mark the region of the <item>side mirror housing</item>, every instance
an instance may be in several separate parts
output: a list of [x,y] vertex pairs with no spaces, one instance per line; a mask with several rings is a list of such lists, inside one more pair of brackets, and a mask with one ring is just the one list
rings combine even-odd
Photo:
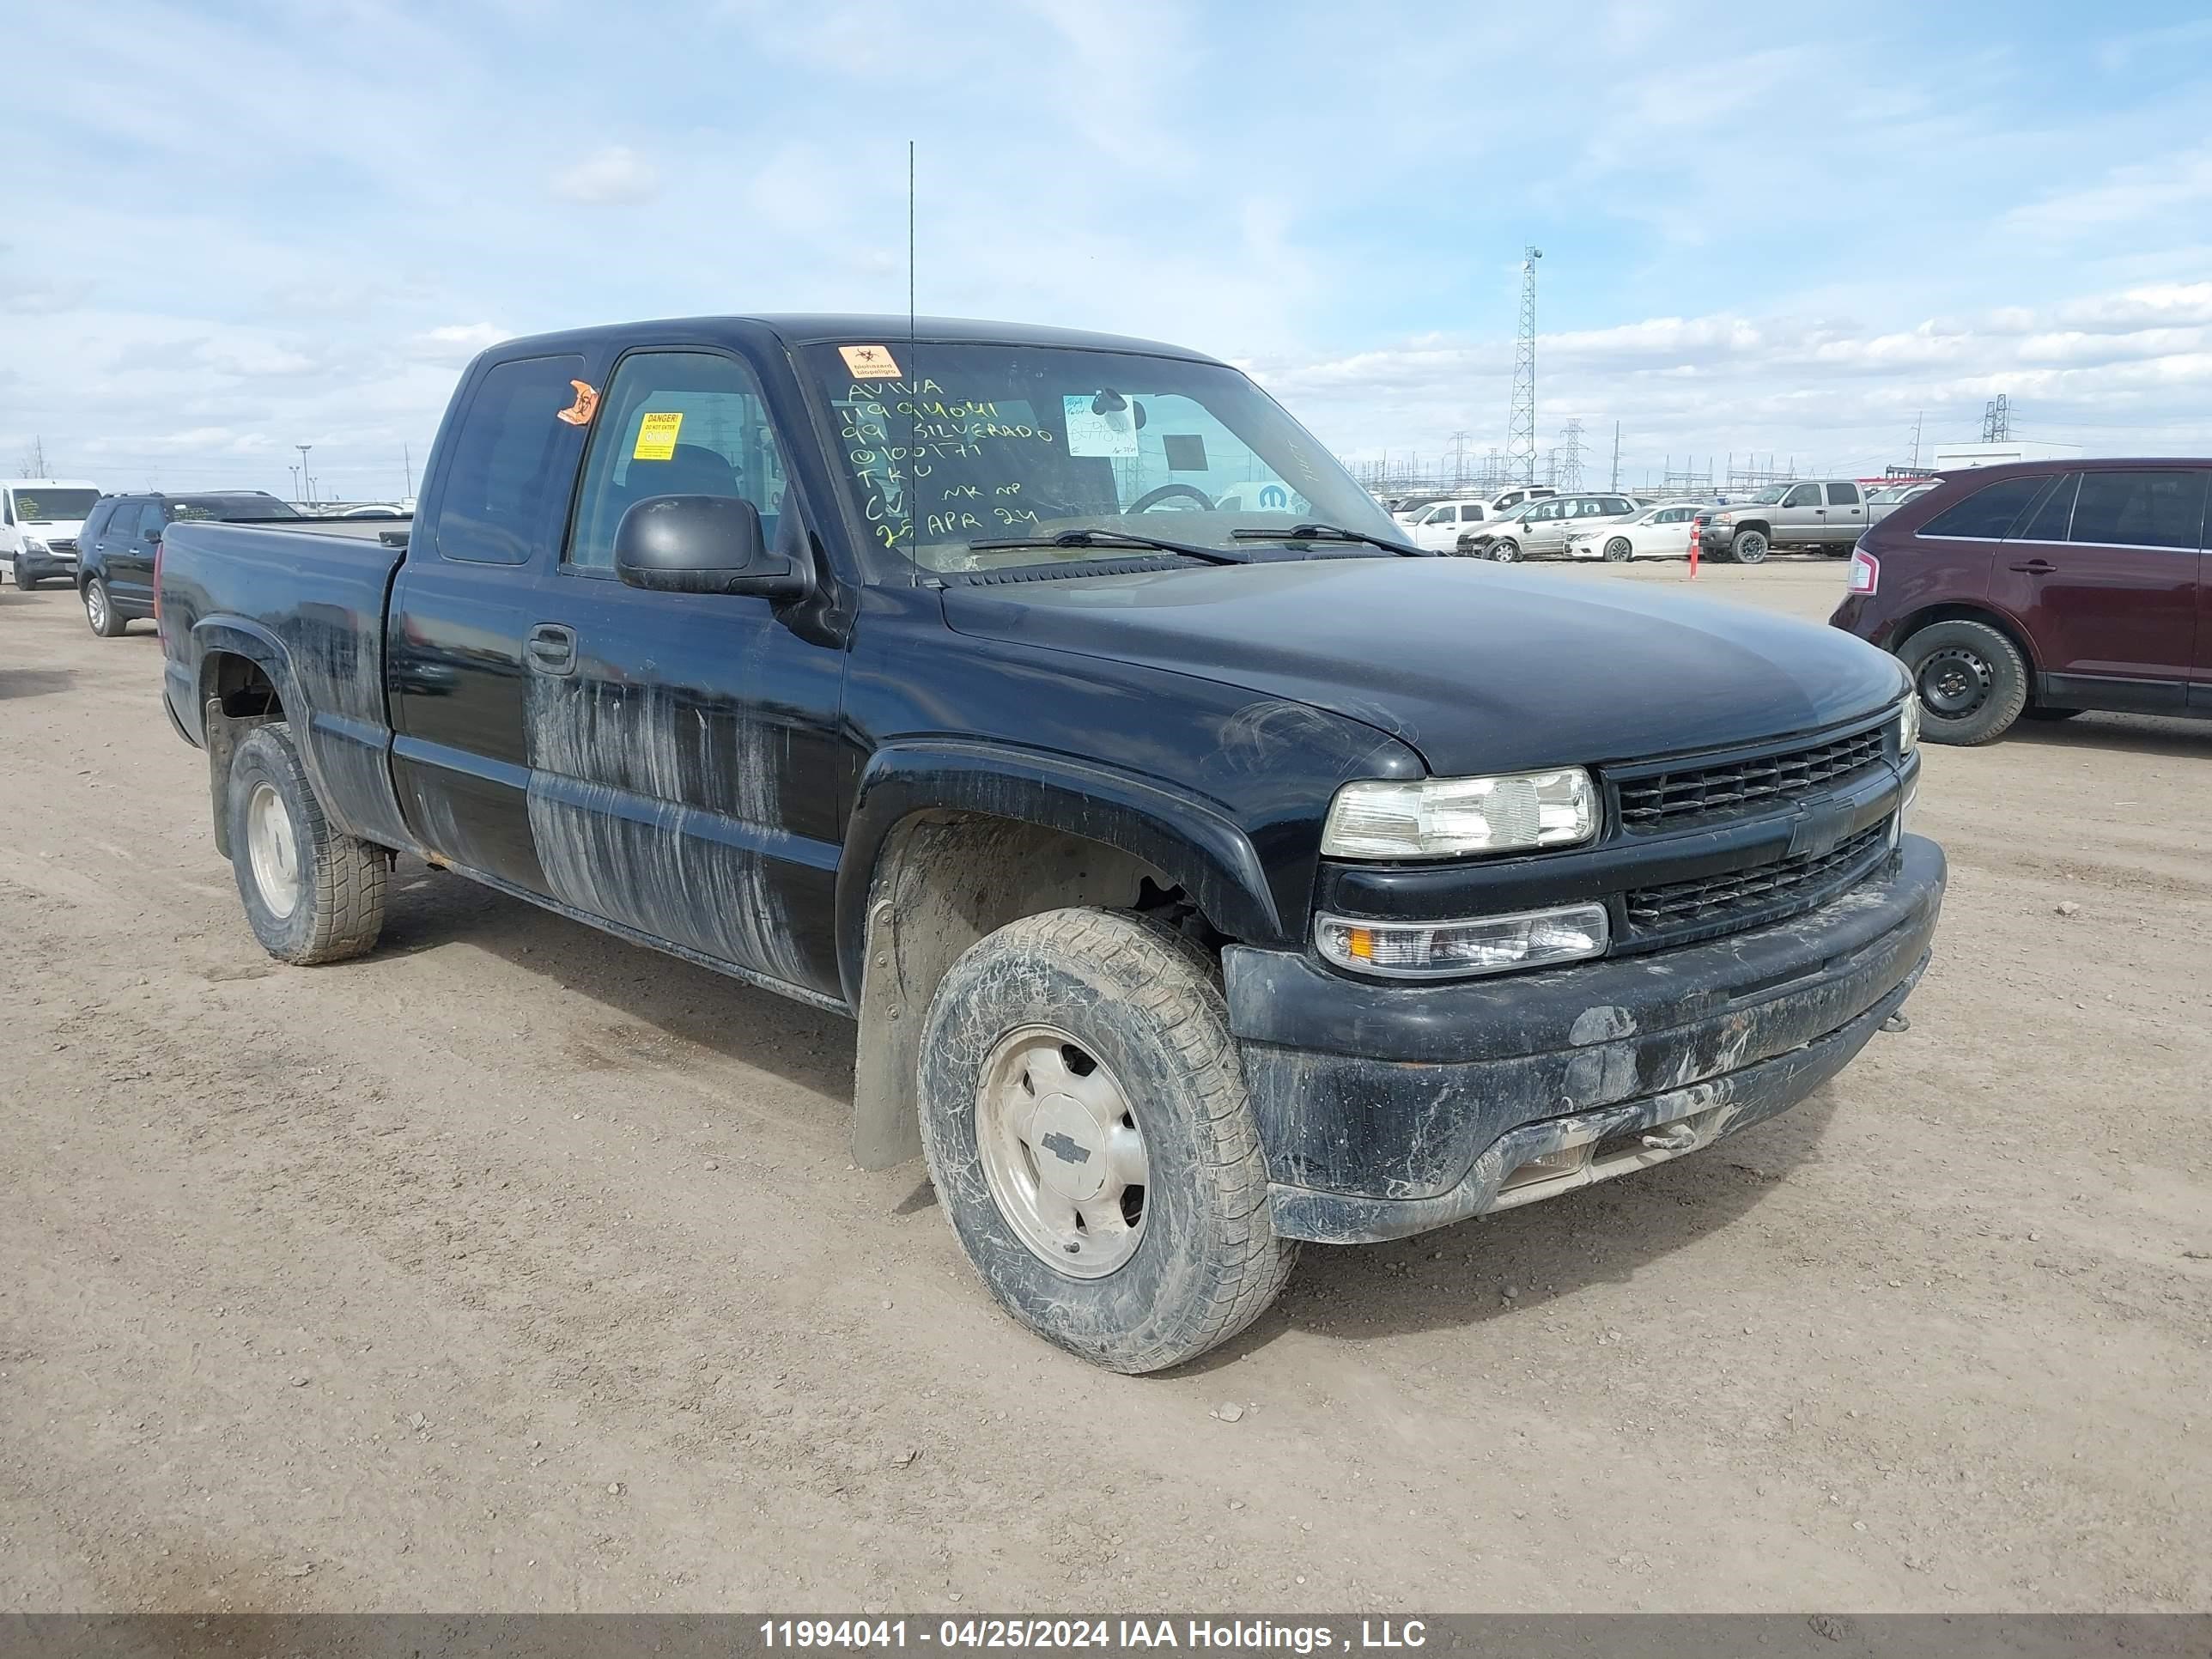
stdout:
[[666,592],[747,595],[783,601],[804,598],[812,588],[811,574],[786,554],[768,549],[760,515],[751,502],[735,497],[671,494],[640,501],[625,512],[615,532],[615,565],[619,580],[637,588]]

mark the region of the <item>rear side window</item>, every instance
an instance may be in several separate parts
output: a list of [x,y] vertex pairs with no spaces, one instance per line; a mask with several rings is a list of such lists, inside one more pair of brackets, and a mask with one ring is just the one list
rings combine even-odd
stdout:
[[453,561],[514,564],[526,562],[538,548],[559,539],[582,430],[556,417],[577,399],[571,380],[581,379],[586,363],[580,355],[508,360],[494,365],[482,378],[454,428],[454,451],[443,479],[433,535],[440,555]]
[[1859,493],[1856,484],[1846,483],[1832,483],[1826,485],[1827,503],[1832,506],[1857,506],[1860,501]]
[[2083,475],[2074,509],[2069,540],[2076,543],[2195,550],[2199,547],[2204,510],[2207,474],[2200,471],[2162,470],[2091,471]]
[[1915,532],[1919,536],[1992,540],[2003,538],[2014,522],[2049,483],[2049,474],[2012,477],[1986,484],[1965,498],[1934,515]]
[[2044,542],[2064,542],[2067,538],[2081,474],[2069,474],[2059,480],[2057,487],[2039,503],[2013,538]]

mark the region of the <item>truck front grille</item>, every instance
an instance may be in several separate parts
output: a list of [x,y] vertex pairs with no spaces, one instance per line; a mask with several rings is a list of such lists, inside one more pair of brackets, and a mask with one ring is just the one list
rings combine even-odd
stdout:
[[1873,868],[1887,845],[1892,825],[1887,819],[1851,836],[1825,853],[1786,859],[1706,878],[1631,890],[1623,896],[1630,927],[1647,939],[1695,932],[1722,932],[1818,905],[1852,884]]
[[1621,825],[1629,831],[1679,828],[1694,820],[1789,805],[1883,762],[1887,727],[1886,724],[1816,744],[1727,763],[1674,770],[1620,781],[1617,785]]

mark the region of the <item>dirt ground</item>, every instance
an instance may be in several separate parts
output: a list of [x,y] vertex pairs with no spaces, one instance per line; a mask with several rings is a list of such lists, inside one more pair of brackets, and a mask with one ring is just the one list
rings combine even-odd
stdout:
[[[1698,1157],[1553,1202],[1383,1248],[1310,1251],[1285,1298],[1246,1336],[1184,1372],[1139,1381],[1097,1373],[1024,1334],[994,1310],[957,1255],[918,1166],[868,1176],[847,1158],[851,1027],[405,861],[382,949],[358,963],[300,971],[264,957],[211,842],[203,763],[161,714],[157,640],[92,638],[71,594],[0,592],[0,1609],[2204,1609],[2212,1588],[2212,726],[2094,715],[1978,750],[1930,750],[1918,825],[1947,844],[1954,878],[1936,964],[1895,1034],[1795,1112]],[[1837,563],[1781,560],[1699,578],[1701,592],[1818,619],[1838,591]]]

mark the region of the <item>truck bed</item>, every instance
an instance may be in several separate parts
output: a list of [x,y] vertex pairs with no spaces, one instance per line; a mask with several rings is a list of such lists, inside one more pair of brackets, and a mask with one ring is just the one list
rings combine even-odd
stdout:
[[349,833],[386,845],[409,844],[391,788],[384,678],[383,622],[386,596],[404,553],[404,521],[321,520],[259,525],[179,520],[165,532],[156,585],[165,647],[165,694],[172,716],[190,741],[206,746],[208,700],[232,698],[249,664],[267,678],[294,728],[311,779],[331,820]]

